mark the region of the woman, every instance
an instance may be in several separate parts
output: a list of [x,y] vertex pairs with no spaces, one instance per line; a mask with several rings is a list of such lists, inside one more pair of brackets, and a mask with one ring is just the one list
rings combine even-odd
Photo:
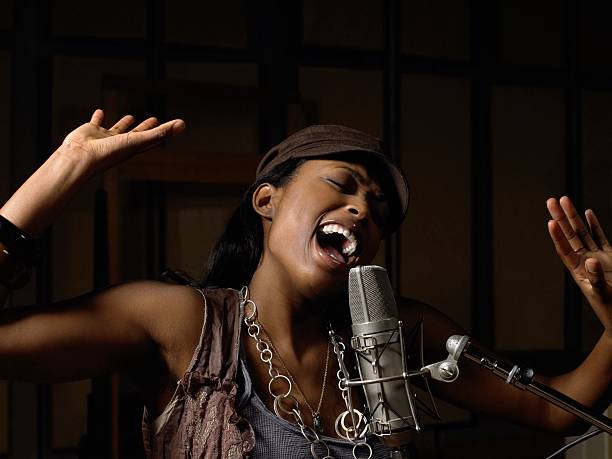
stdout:
[[[407,207],[407,189],[400,172],[380,155],[379,141],[357,131],[336,127],[316,127],[294,135],[268,153],[258,168],[257,180],[249,190],[209,261],[209,273],[204,283],[208,290],[149,281],[125,284],[48,306],[31,306],[3,312],[0,330],[0,378],[54,382],[86,378],[121,370],[135,381],[147,402],[144,421],[145,447],[151,457],[298,457],[323,456],[352,457],[352,444],[337,438],[335,420],[346,408],[335,378],[337,367],[326,329],[330,326],[347,342],[346,281],[349,267],[370,263],[383,236],[398,226]],[[101,127],[103,113],[97,109],[90,122],[76,129],[0,210],[5,228],[39,237],[74,193],[88,178],[184,129],[180,119],[160,125],[152,117],[128,132],[134,118],[126,116],[108,130]],[[611,280],[603,275],[612,265],[612,250],[592,211],[586,213],[590,234],[567,198],[547,202],[553,218],[548,227],[559,254],[605,327],[604,334],[584,363],[576,370],[544,382],[589,406],[610,402],[606,398],[612,377],[612,345]],[[515,390],[479,368],[465,364],[457,383],[433,386],[437,394],[457,404],[553,431],[570,431],[576,419],[527,393]],[[400,307],[400,317],[409,325],[423,317],[427,326],[426,349],[433,353],[441,352],[447,336],[463,332],[441,313],[419,302],[406,300]],[[0,268],[3,284],[19,285],[19,262],[30,254],[2,231],[0,237],[5,249]],[[356,456],[388,457],[385,446],[373,439],[356,449]]]

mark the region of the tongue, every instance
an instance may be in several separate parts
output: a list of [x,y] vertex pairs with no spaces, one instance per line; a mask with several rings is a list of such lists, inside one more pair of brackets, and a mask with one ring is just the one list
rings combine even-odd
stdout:
[[332,258],[337,261],[341,263],[345,263],[345,259],[343,255],[335,248],[332,246],[324,246],[323,249],[325,252],[327,254]]

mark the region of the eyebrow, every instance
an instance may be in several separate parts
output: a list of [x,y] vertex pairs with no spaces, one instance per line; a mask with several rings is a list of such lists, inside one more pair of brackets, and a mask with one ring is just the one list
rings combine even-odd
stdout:
[[[342,165],[338,167],[348,171],[351,175],[356,180],[362,185],[365,185],[366,178],[358,172],[346,166]],[[377,184],[379,189],[379,193],[385,201],[389,201],[387,195],[381,185],[375,179],[370,179],[370,181]]]
[[338,167],[347,170],[360,184],[364,184],[366,181],[365,177],[364,177],[358,172],[346,166],[340,166]]

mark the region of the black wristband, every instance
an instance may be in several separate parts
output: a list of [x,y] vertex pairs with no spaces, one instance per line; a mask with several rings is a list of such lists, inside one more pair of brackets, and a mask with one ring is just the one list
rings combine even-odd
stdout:
[[26,265],[30,267],[37,263],[39,259],[39,250],[35,240],[0,214],[0,241],[7,247],[10,252],[12,257],[16,257],[23,261]]
[[30,279],[31,275],[31,267],[22,260],[13,256],[9,251],[7,246],[0,242],[0,285],[4,286],[10,290],[14,290],[25,286]]

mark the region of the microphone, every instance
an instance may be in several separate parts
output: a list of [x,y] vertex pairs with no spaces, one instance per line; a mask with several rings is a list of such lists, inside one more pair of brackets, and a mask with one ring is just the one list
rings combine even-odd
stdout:
[[370,432],[380,436],[387,447],[398,448],[411,442],[413,430],[420,430],[407,369],[407,354],[405,348],[402,325],[398,318],[397,306],[386,270],[378,265],[353,267],[349,273],[349,303],[352,322],[352,332],[351,347],[356,351],[357,363],[360,380],[345,381],[346,386],[363,386],[368,410],[366,418]]

